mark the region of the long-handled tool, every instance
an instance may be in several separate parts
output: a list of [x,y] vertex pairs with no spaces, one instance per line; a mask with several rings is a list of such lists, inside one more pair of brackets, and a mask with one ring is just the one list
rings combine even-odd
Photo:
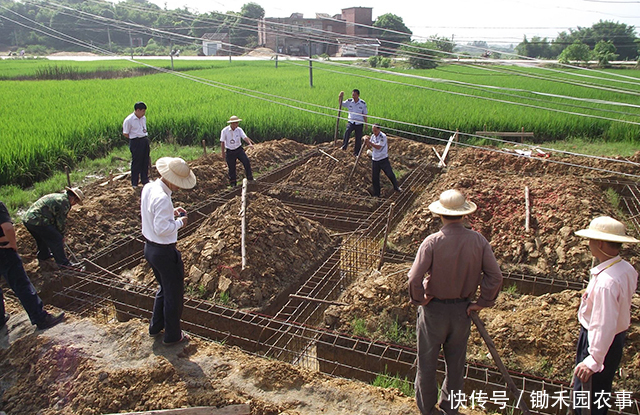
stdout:
[[346,182],[345,185],[345,190],[347,188],[351,178],[355,170],[358,163],[359,158],[365,146],[363,142],[357,156],[356,157],[354,165],[352,170],[348,177]]
[[64,242],[64,244],[67,249],[71,254],[74,259],[74,260],[76,263],[80,263],[81,262],[77,257],[73,251],[72,251],[66,242]]
[[470,316],[477,328],[489,350],[495,363],[498,367],[509,388],[518,400],[519,407],[524,415],[530,415],[530,411],[525,402],[521,397],[520,391],[518,389],[503,363],[492,340],[487,331],[483,323],[476,312],[472,312]]
[[337,146],[337,140],[339,128],[339,125],[341,117],[342,99],[340,99],[339,107],[334,134],[334,147]]

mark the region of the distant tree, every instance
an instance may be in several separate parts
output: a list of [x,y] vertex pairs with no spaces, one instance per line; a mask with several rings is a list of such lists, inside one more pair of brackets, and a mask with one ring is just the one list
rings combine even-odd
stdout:
[[591,52],[589,46],[585,44],[578,40],[576,40],[573,44],[564,49],[558,58],[559,62],[562,63],[567,64],[571,62],[577,62],[581,61],[587,63],[590,57]]
[[399,47],[401,43],[406,43],[410,42],[412,32],[404,23],[402,18],[394,14],[389,13],[379,16],[373,24],[373,26],[379,29],[374,31],[374,36],[380,40],[382,48],[385,49],[380,54],[387,56],[392,55]]
[[450,57],[449,53],[453,50],[454,44],[448,39],[444,37],[431,36],[427,42],[416,42],[414,41],[409,44],[402,46],[402,55],[406,56],[409,63],[413,68],[420,69],[432,69],[438,66],[442,57]]
[[635,27],[620,23],[600,20],[599,22],[588,28],[579,27],[576,29],[569,29],[569,33],[561,32],[555,40],[554,52],[558,53],[564,50],[562,46],[567,47],[578,40],[587,45],[593,49],[598,42],[603,41],[612,41],[621,60],[635,60],[638,55],[638,46],[636,42]]
[[615,53],[616,49],[615,45],[610,41],[599,41],[595,46],[593,52],[593,57],[598,61],[600,66],[608,66],[611,60],[615,60],[619,55]]
[[530,40],[532,41],[527,41],[526,35],[524,39],[516,48],[517,54],[533,58],[547,59],[555,57],[554,53],[552,52],[551,45],[546,38],[542,38],[535,36]]

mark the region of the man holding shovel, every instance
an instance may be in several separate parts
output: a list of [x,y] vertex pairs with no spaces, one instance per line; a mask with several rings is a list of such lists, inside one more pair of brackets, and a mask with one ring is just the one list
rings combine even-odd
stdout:
[[[602,216],[592,220],[589,227],[575,232],[577,236],[588,238],[590,251],[600,264],[590,270],[591,278],[582,299],[578,312],[578,318],[581,328],[577,346],[576,366],[574,370],[574,391],[584,390],[587,382],[591,383],[591,415],[602,415],[607,413],[608,407],[602,399],[597,402],[598,396],[609,397],[608,402],[610,406],[614,403],[610,395],[612,388],[612,382],[622,357],[626,333],[630,325],[631,301],[637,287],[638,273],[631,264],[621,258],[619,254],[622,243],[639,243],[637,239],[626,235],[624,224],[610,217]],[[581,408],[574,408],[576,414],[581,415]]]
[[354,156],[358,156],[360,152],[364,126],[367,122],[367,113],[368,115],[367,105],[364,100],[359,99],[360,92],[357,88],[352,91],[352,98],[342,101],[344,96],[344,91],[340,91],[339,98],[342,102],[342,107],[346,107],[349,113],[347,128],[345,132],[342,150],[346,150],[347,148],[351,132],[355,132],[355,139]]
[[[429,235],[419,247],[415,260],[408,274],[410,302],[418,305],[417,326],[417,371],[415,383],[417,406],[423,415],[428,415],[445,413],[451,415],[459,413],[452,405],[452,394],[463,391],[463,380],[467,343],[470,332],[470,313],[494,305],[502,284],[502,274],[488,241],[479,233],[463,226],[464,217],[476,210],[477,206],[457,190],[451,189],[442,193],[439,199],[428,206],[432,213],[440,216],[444,226],[439,232]],[[439,402],[436,375],[437,361],[441,347],[446,361],[446,371],[441,390]],[[472,300],[477,290],[480,285],[480,296],[476,302]]]

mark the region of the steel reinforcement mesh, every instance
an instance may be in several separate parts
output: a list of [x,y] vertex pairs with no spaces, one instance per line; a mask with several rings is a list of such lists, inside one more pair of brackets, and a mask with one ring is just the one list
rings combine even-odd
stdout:
[[[411,262],[414,258],[383,252],[384,231],[395,226],[418,196],[426,189],[439,170],[424,164],[412,171],[402,183],[404,190],[387,199],[355,198],[333,192],[330,196],[339,201],[332,206],[318,206],[312,202],[318,192],[300,188],[289,189],[280,182],[296,167],[318,153],[310,152],[251,184],[250,190],[266,193],[285,188],[284,194],[296,194],[295,198],[281,197],[282,202],[294,209],[299,215],[313,219],[336,231],[346,231],[343,241],[273,316],[233,309],[208,301],[190,298],[185,299],[183,322],[185,329],[199,336],[237,346],[252,354],[278,359],[336,376],[371,381],[381,374],[397,376],[401,381],[412,383],[415,376],[416,349],[344,334],[323,328],[323,313],[355,279],[358,274],[376,269],[382,261],[397,262]],[[122,276],[122,272],[137,265],[142,259],[143,239],[137,232],[100,251],[90,260],[86,272],[65,271],[64,287],[54,294],[53,302],[67,310],[104,319],[149,318],[156,289],[155,284],[145,286],[134,283]],[[497,369],[469,362],[466,366],[466,393],[480,390],[510,394],[502,376]],[[537,391],[546,391],[549,395],[570,392],[570,386],[565,382],[512,372],[512,377],[523,393],[520,397],[511,397],[505,405],[518,411],[517,399],[526,399]],[[517,283],[521,291],[536,293],[552,292],[564,289],[582,289],[584,284],[511,273],[505,279]],[[190,224],[181,234],[182,238],[195,231],[211,212],[240,193],[240,188],[235,188],[221,193],[191,208]],[[567,411],[557,408],[531,408],[534,413],[563,413]],[[639,401],[633,401],[633,406],[618,413],[640,415]],[[632,206],[640,207],[635,187],[628,184]],[[440,361],[439,373],[442,378],[444,362]]]

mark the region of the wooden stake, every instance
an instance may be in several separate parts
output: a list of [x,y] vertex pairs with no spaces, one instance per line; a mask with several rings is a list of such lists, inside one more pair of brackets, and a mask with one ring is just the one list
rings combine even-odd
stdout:
[[519,402],[519,407],[524,415],[531,415],[524,399],[521,399],[521,394],[503,363],[497,351],[493,342],[480,318],[476,312],[471,312],[470,316],[488,348],[493,359],[500,371],[510,390]]
[[435,148],[436,147],[432,147],[432,148],[435,153],[437,157],[440,161],[438,165],[440,167],[444,166],[445,168],[446,166],[446,165],[443,159],[440,155]]
[[530,207],[529,190],[528,186],[525,186],[525,207],[526,211],[525,224],[525,231],[529,233],[530,227]]
[[327,153],[321,149],[319,149],[319,153],[320,152],[325,155],[338,162],[340,161],[336,158]]
[[246,266],[246,248],[245,244],[246,228],[246,195],[248,182],[247,178],[243,178],[242,199],[242,205],[240,213],[241,217],[241,246],[242,266],[242,270],[244,270]]
[[386,251],[386,247],[388,238],[390,219],[391,218],[395,203],[391,203],[389,209],[385,230],[384,238],[379,263],[377,269],[379,272],[382,267],[384,262],[384,255]]
[[440,167],[447,166],[443,164],[445,161],[450,148],[453,141],[457,140],[458,136],[458,131],[457,129],[455,134],[451,136],[448,142],[442,155],[442,165],[437,165]]
[[204,156],[206,156],[207,155],[206,144],[205,140],[202,140],[202,144]]
[[347,188],[351,178],[355,170],[360,156],[365,146],[363,142],[360,149],[360,150],[357,156],[356,157],[354,165],[352,170],[348,177],[348,178],[345,184],[345,189]]

